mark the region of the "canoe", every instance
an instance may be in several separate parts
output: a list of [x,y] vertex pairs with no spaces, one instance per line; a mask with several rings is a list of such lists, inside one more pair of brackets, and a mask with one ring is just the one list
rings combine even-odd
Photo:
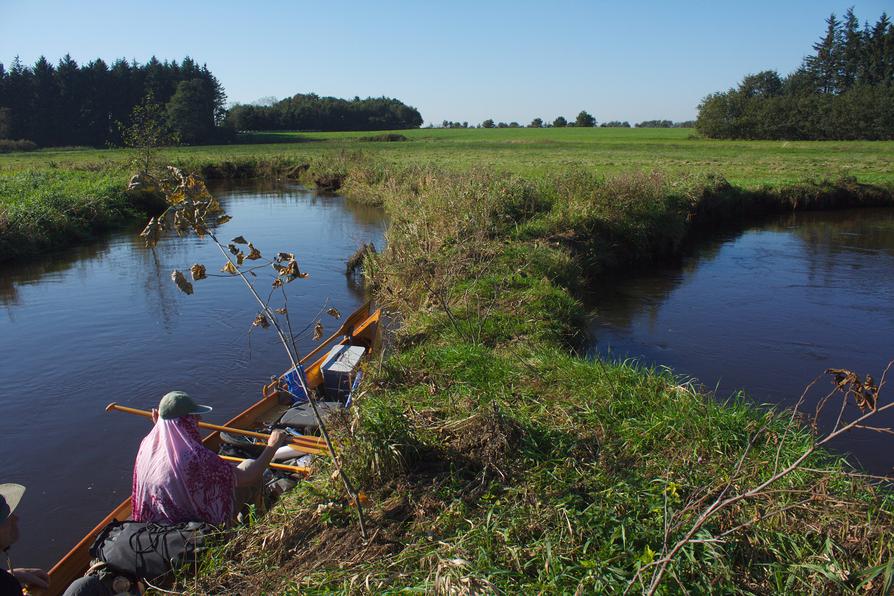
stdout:
[[[112,511],[89,532],[49,571],[50,587],[44,593],[50,596],[61,595],[70,584],[87,572],[91,559],[89,550],[96,537],[110,522],[127,520],[131,514],[131,502],[129,497]],[[261,399],[227,422],[225,426],[244,429],[252,429],[276,420],[289,407],[282,404],[280,385],[281,375],[262,387]],[[380,333],[381,309],[370,313],[370,303],[366,303],[348,317],[342,325],[345,335],[329,338],[328,343],[356,346],[361,346],[370,351],[377,349]],[[320,368],[328,355],[324,354],[305,368],[308,389],[312,390],[324,383]],[[203,444],[216,453],[221,445],[220,434],[216,430],[203,439]],[[317,353],[325,343],[312,352]]]

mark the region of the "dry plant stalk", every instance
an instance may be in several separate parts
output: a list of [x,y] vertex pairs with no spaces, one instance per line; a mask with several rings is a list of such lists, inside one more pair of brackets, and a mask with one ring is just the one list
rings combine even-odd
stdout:
[[[787,423],[784,434],[778,441],[772,476],[759,484],[730,494],[730,488],[746,483],[747,478],[742,471],[747,457],[758,441],[769,429],[769,422],[760,428],[752,437],[738,461],[730,477],[714,500],[705,506],[711,494],[707,487],[697,492],[682,509],[668,519],[665,514],[665,535],[664,546],[658,558],[640,568],[628,584],[625,594],[639,581],[645,594],[653,595],[662,582],[670,564],[685,546],[696,543],[721,542],[727,537],[751,526],[764,519],[804,506],[812,500],[812,493],[790,489],[769,489],[773,484],[798,469],[803,469],[803,463],[818,449],[851,430],[858,429],[894,434],[894,429],[871,424],[874,417],[894,407],[894,400],[881,404],[880,395],[894,361],[890,361],[885,369],[877,386],[869,374],[863,380],[854,372],[844,369],[827,369],[825,373],[833,376],[833,389],[818,401],[812,417],[812,425],[815,430],[820,417],[836,396],[841,400],[833,429],[817,439],[792,462],[783,467],[780,463],[780,456],[786,440],[799,423],[797,418],[809,392],[819,377],[807,386],[795,406]],[[719,513],[729,510],[738,503],[766,495],[781,492],[791,495],[808,494],[805,499],[771,510],[710,538],[695,538],[696,534]],[[681,538],[669,546],[670,533],[681,527],[682,520],[689,519],[692,514],[696,514],[695,520]],[[861,413],[849,422],[845,416],[848,404],[853,404]],[[643,580],[646,571],[652,571],[647,585]],[[676,525],[672,523],[674,519],[680,520]]]
[[[301,359],[293,336],[284,332],[276,315],[284,316],[290,329],[291,325],[287,309],[272,309],[266,300],[262,299],[246,272],[256,277],[254,270],[267,265],[271,266],[276,272],[271,292],[280,289],[285,299],[284,285],[296,279],[308,278],[309,274],[300,270],[294,254],[282,252],[261,264],[243,267],[244,261],[260,261],[264,258],[259,250],[241,236],[232,239],[225,247],[211,229],[232,219],[224,214],[218,202],[208,191],[203,181],[195,176],[186,174],[177,168],[168,166],[168,176],[161,180],[160,187],[164,193],[169,206],[163,214],[150,220],[141,234],[149,248],[157,244],[166,225],[171,225],[180,237],[192,230],[200,238],[209,237],[227,261],[220,271],[231,276],[239,276],[262,310],[254,318],[253,326],[267,328],[272,325],[293,367],[297,370]],[[364,541],[367,537],[362,503],[350,479],[344,472],[322,416],[301,375],[297,376],[313,411],[314,417],[336,469],[336,473],[357,510],[361,535]],[[186,294],[193,294],[193,286],[180,271],[174,270],[171,276],[178,288]],[[207,278],[206,266],[194,263],[190,270],[194,282]],[[322,323],[316,322],[314,338],[322,337]],[[329,309],[328,314],[336,318],[341,317],[337,310]],[[246,246],[247,253],[239,246]],[[212,215],[216,219],[210,223]]]

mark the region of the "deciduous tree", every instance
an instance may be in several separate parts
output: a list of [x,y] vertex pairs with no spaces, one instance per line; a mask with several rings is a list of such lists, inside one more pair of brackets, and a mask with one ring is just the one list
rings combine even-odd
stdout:
[[587,112],[582,110],[577,116],[575,122],[575,127],[594,127],[596,123],[596,119],[591,115]]

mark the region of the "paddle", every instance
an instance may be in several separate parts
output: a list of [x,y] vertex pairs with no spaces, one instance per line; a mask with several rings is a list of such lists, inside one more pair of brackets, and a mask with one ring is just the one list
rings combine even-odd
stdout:
[[347,335],[347,330],[356,326],[360,322],[366,319],[369,315],[369,301],[350,315],[336,331],[328,338],[322,342],[314,349],[303,357],[298,364],[304,364],[314,355],[336,338],[341,335]]
[[[285,464],[270,463],[267,465],[271,468],[284,470],[299,473],[309,474],[310,469],[306,467],[285,465]],[[219,455],[220,458],[228,461],[237,462],[247,461],[241,458]]]
[[[289,441],[288,445],[297,451],[312,454],[327,454],[328,452],[323,441],[317,437],[303,436],[299,437],[289,437]],[[202,422],[198,422],[198,426],[206,429],[243,435],[265,440],[269,439],[269,434],[262,433]],[[147,410],[142,410],[119,405],[113,402],[106,407],[106,412],[117,411],[152,418],[152,412]]]

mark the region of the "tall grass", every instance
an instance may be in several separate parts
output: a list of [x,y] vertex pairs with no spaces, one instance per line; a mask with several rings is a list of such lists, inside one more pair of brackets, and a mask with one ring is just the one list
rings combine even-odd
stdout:
[[123,173],[44,170],[0,173],[0,261],[22,257],[35,256],[45,251],[63,247],[89,238],[102,231],[140,220],[146,211],[145,205],[128,197],[125,191],[126,179]]

